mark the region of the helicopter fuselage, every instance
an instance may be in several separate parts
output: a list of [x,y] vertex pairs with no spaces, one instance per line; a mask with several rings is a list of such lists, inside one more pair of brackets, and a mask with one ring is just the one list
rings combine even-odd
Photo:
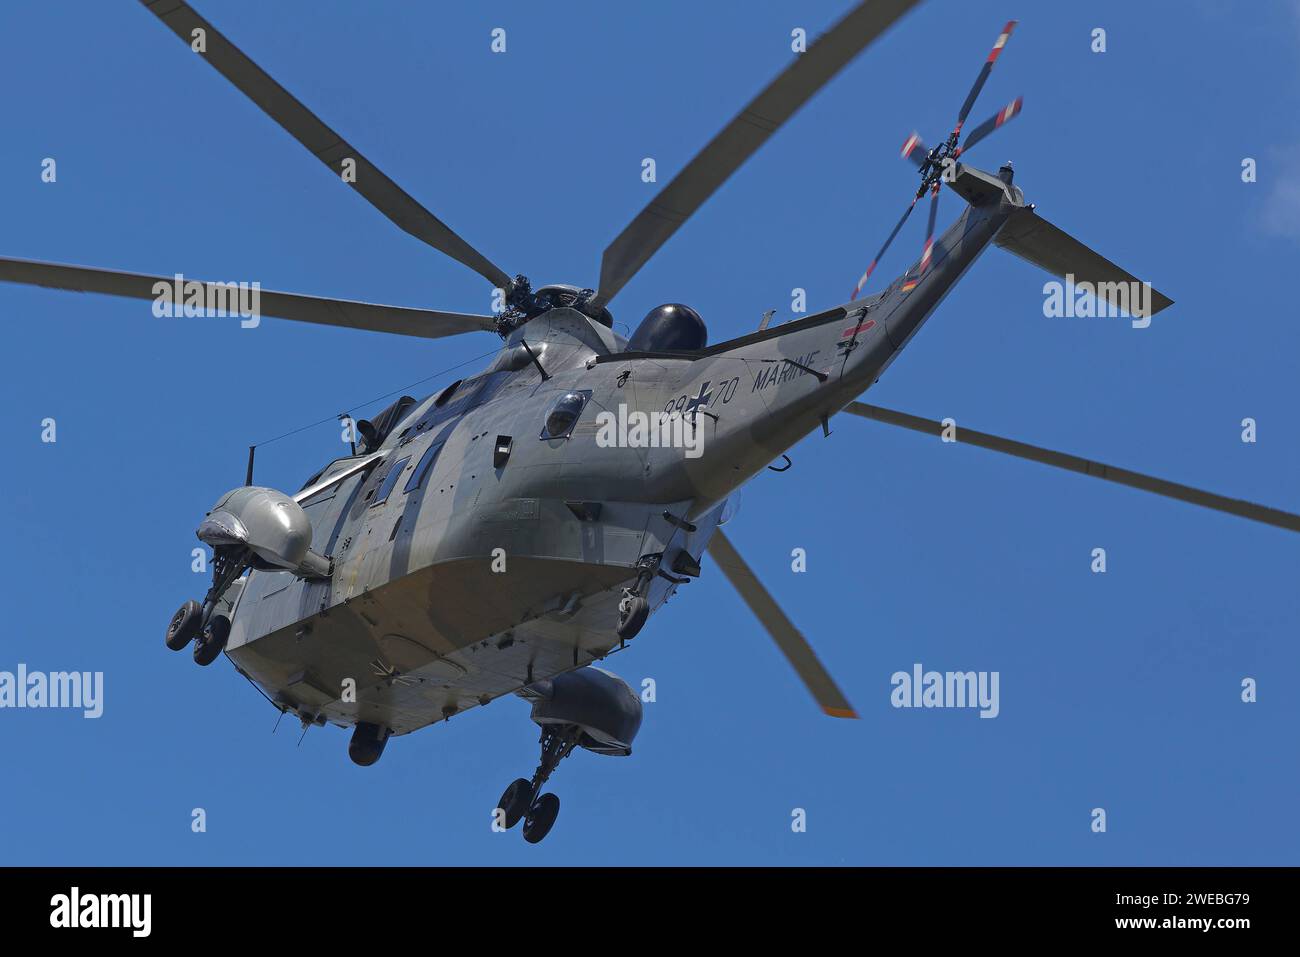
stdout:
[[[647,566],[654,572],[645,594],[653,611],[696,575],[713,529],[729,517],[728,500],[750,479],[873,384],[1021,202],[1018,191],[979,171],[966,169],[982,192],[937,242],[924,273],[915,266],[878,295],[690,353],[634,353],[617,334],[573,308],[554,308],[513,330],[488,370],[412,407],[382,440],[383,461],[301,502],[313,525],[314,549],[333,560],[332,575],[306,579],[290,571],[252,570],[225,599],[233,624],[226,652],[281,707],[315,723],[373,722],[403,734],[621,649],[615,629],[622,590]],[[637,421],[672,423],[667,443],[619,425]],[[343,458],[321,473],[347,467]]]

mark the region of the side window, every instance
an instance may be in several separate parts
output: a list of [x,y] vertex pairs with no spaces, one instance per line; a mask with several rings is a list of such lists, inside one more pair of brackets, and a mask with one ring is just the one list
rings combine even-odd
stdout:
[[558,399],[547,414],[544,425],[539,437],[545,439],[567,438],[576,424],[591,393],[588,389],[566,393]]
[[382,504],[386,501],[404,470],[411,457],[407,456],[395,462],[389,470],[380,486],[371,506],[372,507]]
[[420,487],[426,476],[432,469],[444,444],[441,440],[431,444],[422,456],[403,490],[408,493]]

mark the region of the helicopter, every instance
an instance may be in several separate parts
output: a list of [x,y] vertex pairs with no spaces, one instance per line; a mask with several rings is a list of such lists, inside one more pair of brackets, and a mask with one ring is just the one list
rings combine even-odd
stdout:
[[[356,428],[359,441],[291,492],[255,485],[251,450],[245,484],[225,493],[205,514],[195,533],[213,552],[211,585],[203,598],[185,601],[168,622],[164,644],[206,667],[223,655],[281,711],[309,726],[352,728],[348,754],[357,765],[374,765],[389,741],[510,694],[525,699],[541,732],[539,766],[508,785],[495,808],[500,825],[539,843],[558,819],[559,798],[544,788],[561,761],[577,749],[610,756],[629,756],[643,718],[640,695],[599,663],[635,639],[655,612],[713,562],[732,584],[827,716],[857,717],[846,696],[722,529],[735,516],[740,489],[840,412],[959,441],[1300,532],[1300,516],[1054,451],[860,402],[984,250],[999,247],[1147,321],[1173,302],[1041,216],[1016,184],[1010,163],[991,173],[962,161],[967,151],[1022,112],[1020,98],[969,130],[965,124],[1016,23],[1004,26],[946,137],[930,148],[913,132],[901,152],[919,176],[911,201],[844,304],[710,345],[702,316],[681,302],[658,306],[626,337],[615,331],[609,303],[655,252],[784,122],[919,0],[871,0],[857,4],[759,93],[605,248],[596,288],[531,282],[502,270],[426,209],[253,62],[184,0],[140,0],[149,11],[357,193],[407,233],[472,269],[502,293],[500,314],[476,315],[260,290],[260,315],[430,339],[475,332],[497,335],[502,345],[485,369],[424,398],[404,395]],[[182,296],[179,279],[0,257],[0,281],[145,299]],[[928,226],[920,258],[878,292],[862,295],[877,265],[927,195]],[[945,187],[962,200],[957,219],[936,236],[938,201]],[[221,293],[220,283],[199,283],[199,293]]]

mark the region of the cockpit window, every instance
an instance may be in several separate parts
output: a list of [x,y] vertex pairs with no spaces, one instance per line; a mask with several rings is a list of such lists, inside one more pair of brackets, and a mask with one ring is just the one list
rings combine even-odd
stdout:
[[541,439],[567,438],[576,424],[591,394],[589,390],[567,392],[558,399],[547,414],[540,436]]

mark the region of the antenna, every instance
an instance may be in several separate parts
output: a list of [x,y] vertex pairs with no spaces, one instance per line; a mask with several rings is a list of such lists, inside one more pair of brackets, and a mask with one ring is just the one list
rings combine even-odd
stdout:
[[542,365],[537,356],[529,346],[524,339],[520,338],[520,343],[539,372],[543,382],[547,381],[550,377]]
[[356,456],[355,431],[355,422],[349,412],[339,413],[337,417],[339,421],[345,423],[348,430],[350,450],[352,456]]

